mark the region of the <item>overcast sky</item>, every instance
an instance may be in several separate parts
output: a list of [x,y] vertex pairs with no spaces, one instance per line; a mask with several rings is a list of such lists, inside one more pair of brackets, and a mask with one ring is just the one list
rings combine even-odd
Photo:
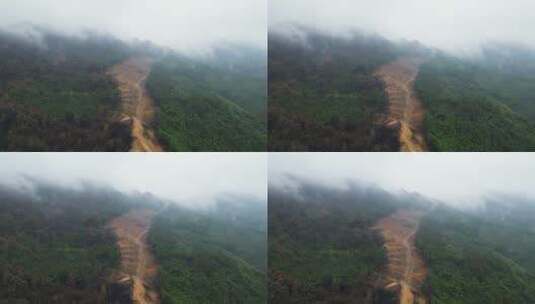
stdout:
[[0,1],[0,27],[17,31],[17,24],[29,22],[38,25],[44,25],[53,29],[69,33],[74,33],[87,29],[110,33],[124,39],[138,38],[144,40],[149,40],[161,45],[189,51],[204,50],[224,41],[249,44],[255,46],[266,47],[267,14],[266,0],[100,0],[24,0],[8,1]]
[[490,40],[495,41],[518,42],[535,46],[535,36],[533,32],[535,25],[535,1],[531,0],[377,0],[370,1],[354,0],[333,0],[329,1],[321,0],[270,0],[269,13],[268,18],[270,27],[274,28],[285,23],[299,23],[327,31],[342,32],[350,28],[358,28],[366,31],[378,33],[390,38],[405,38],[411,40],[417,40],[428,45],[452,51],[469,51],[477,47],[479,43]]
[[1,182],[10,185],[24,183],[24,175],[66,186],[78,186],[85,181],[113,187],[125,192],[150,192],[161,198],[175,200],[185,204],[209,204],[223,194],[252,196],[257,199],[266,201],[266,155],[262,153],[190,153],[186,154],[168,153],[0,153]]
[[348,180],[352,180],[370,183],[391,191],[405,190],[410,192],[415,191],[428,197],[456,205],[463,205],[481,202],[482,197],[496,193],[504,193],[535,198],[535,154],[531,153],[273,153],[268,156],[269,164],[269,182],[276,186],[289,184],[288,174],[333,186],[345,187]]

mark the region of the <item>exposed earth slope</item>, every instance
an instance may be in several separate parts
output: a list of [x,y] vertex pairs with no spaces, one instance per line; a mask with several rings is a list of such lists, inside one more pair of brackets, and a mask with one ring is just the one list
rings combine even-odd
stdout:
[[389,102],[387,119],[384,122],[387,127],[399,129],[399,139],[401,151],[426,151],[427,149],[423,127],[425,112],[422,103],[416,95],[414,88],[414,83],[418,73],[419,67],[423,60],[419,58],[409,57],[403,57],[382,66],[373,73],[385,83],[385,89]]
[[110,72],[116,81],[121,95],[122,103],[122,116],[121,121],[131,121],[132,138],[133,140],[131,150],[133,152],[156,152],[163,151],[151,127],[155,114],[154,103],[147,91],[145,86],[145,82],[151,70],[152,60],[148,57],[132,57],[113,67]]
[[415,245],[415,236],[418,230],[420,218],[423,216],[421,212],[402,210],[398,211],[378,221],[375,227],[383,236],[388,259],[387,275],[384,279],[384,289],[389,290],[396,291],[399,295],[400,304],[424,304],[428,302],[422,295],[419,290],[426,277],[427,271],[423,260],[417,251]]
[[123,283],[131,284],[132,288],[132,299],[134,303],[145,304],[155,304],[159,303],[159,296],[155,288],[154,283],[157,273],[157,267],[154,259],[147,244],[147,235],[150,228],[154,211],[147,209],[136,209],[114,219],[110,222],[110,226],[113,230],[117,238],[117,243],[121,257],[121,267],[120,271],[116,276],[117,281]]

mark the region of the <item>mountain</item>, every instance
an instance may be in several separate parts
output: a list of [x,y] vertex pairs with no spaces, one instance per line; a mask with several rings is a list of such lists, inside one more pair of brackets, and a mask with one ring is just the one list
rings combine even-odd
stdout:
[[268,141],[269,149],[275,151],[514,151],[531,151],[535,149],[534,100],[533,90],[535,62],[535,50],[522,46],[499,43],[485,44],[477,55],[457,55],[445,52],[410,41],[391,41],[376,35],[357,33],[334,35],[294,25],[285,32],[273,31],[269,33],[269,110]]
[[127,57],[131,51],[126,45],[109,37],[91,36],[86,38],[66,37],[52,33],[38,31],[39,42],[4,32],[0,34],[0,55],[3,59],[0,68],[0,149],[11,151],[115,151],[128,150],[130,139],[128,127],[120,124],[112,119],[114,113],[120,105],[120,96],[111,78],[106,75],[106,70]]
[[[535,235],[532,224],[535,216],[533,200],[529,204],[530,213],[510,213],[508,217],[496,218],[490,214],[496,214],[502,204],[508,205],[512,201],[501,201],[499,205],[487,204],[484,211],[472,214],[445,207],[436,208],[423,219],[416,240],[417,244],[429,267],[429,275],[424,288],[432,300],[441,303],[532,303],[535,299],[535,260],[531,253],[535,248]],[[530,217],[530,222],[522,222],[521,218]],[[512,210],[520,207],[515,205]],[[512,203],[516,205],[518,201]]]
[[535,204],[531,199],[496,194],[488,198],[480,208],[458,209],[413,193],[395,193],[356,184],[341,188],[334,188],[296,179],[294,187],[284,188],[271,186],[269,190],[269,303],[365,303],[375,304],[398,303],[505,303],[526,304],[535,301],[535,260],[531,254],[535,248],[534,212]]
[[[160,109],[156,124],[157,133],[169,150],[176,151],[264,151],[266,142],[265,127],[266,81],[265,70],[256,66],[251,67],[251,61],[255,62],[265,60],[258,52],[249,57],[239,57],[232,60],[227,53],[237,56],[241,54],[240,50],[233,49],[218,57],[193,59],[176,54],[169,54],[156,63],[147,81],[147,87]],[[219,51],[213,56],[219,56]]]
[[[207,212],[193,212],[172,206],[157,216],[149,236],[149,241],[152,245],[161,270],[159,279],[162,298],[162,303],[244,303],[265,303],[266,299],[265,275],[266,271],[266,243],[267,229],[263,202],[243,201],[240,206],[224,203]],[[228,213],[232,209],[232,215]]]
[[533,151],[535,147],[535,125],[533,124],[535,96],[531,88],[534,81],[535,50],[518,49],[508,45],[499,44],[483,46],[481,55],[475,58],[461,58],[446,54],[437,54],[422,65],[415,87],[427,108],[426,121],[427,136],[432,150],[439,151]]
[[378,36],[355,33],[349,37],[339,37],[299,27],[294,35],[273,32],[269,33],[269,140],[269,149],[275,151],[358,151],[395,150],[399,149],[395,134],[376,123],[389,106],[384,85],[373,72],[382,65],[394,60],[402,51],[399,46]]
[[78,189],[64,188],[32,180],[26,188],[0,187],[0,245],[3,249],[0,255],[0,303],[132,303],[137,301],[147,303],[265,303],[266,228],[265,203],[237,196],[222,198],[219,205],[203,210],[180,207],[149,194],[127,194],[103,187],[86,185]]
[[265,123],[266,86],[263,51],[242,46],[223,46],[208,56],[186,55],[145,42],[125,43],[113,37],[90,33],[68,36],[31,26],[21,33],[0,32],[0,54],[3,59],[0,65],[0,149],[10,151],[120,151],[139,150],[137,137],[149,136],[154,145],[170,151],[255,151],[265,149]]

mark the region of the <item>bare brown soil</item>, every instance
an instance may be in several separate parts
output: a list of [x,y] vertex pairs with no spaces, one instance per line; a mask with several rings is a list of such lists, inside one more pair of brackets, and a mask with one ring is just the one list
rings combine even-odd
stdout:
[[147,209],[137,209],[114,219],[110,222],[110,226],[113,230],[116,236],[121,258],[121,268],[115,276],[114,280],[118,282],[129,282],[132,286],[132,302],[138,304],[154,304],[161,303],[153,282],[157,274],[157,265],[149,249],[147,242],[147,235],[154,215],[154,211]]
[[425,115],[425,111],[421,102],[415,93],[413,86],[419,70],[419,66],[423,63],[423,59],[404,57],[382,66],[373,74],[385,83],[385,88],[389,103],[388,116],[384,123],[388,128],[399,128],[399,138],[401,151],[426,151],[428,150],[423,131],[423,122]]
[[400,304],[424,304],[428,302],[420,292],[420,288],[424,281],[427,274],[427,269],[423,260],[418,253],[414,244],[415,235],[418,229],[419,222],[423,213],[414,211],[404,210],[400,210],[393,214],[378,221],[374,228],[378,230],[382,234],[385,244],[388,260],[387,274],[383,282],[385,289],[399,292]]
[[145,86],[145,82],[150,72],[152,64],[152,60],[147,57],[132,57],[113,67],[109,72],[118,84],[119,89],[123,105],[121,121],[131,123],[133,141],[131,151],[134,152],[158,152],[163,150],[157,140],[153,130],[149,127],[154,118],[154,103],[147,91]]

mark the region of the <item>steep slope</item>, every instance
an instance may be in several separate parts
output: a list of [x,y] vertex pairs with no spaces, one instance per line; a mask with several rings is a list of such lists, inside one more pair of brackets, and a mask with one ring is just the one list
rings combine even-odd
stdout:
[[78,191],[37,184],[32,192],[0,187],[0,245],[2,249],[0,256],[0,303],[57,303],[61,304],[80,303],[107,303],[107,289],[108,279],[113,269],[119,265],[119,255],[112,232],[105,225],[110,219],[126,212],[131,205],[131,198],[120,193],[107,189],[89,189]]
[[372,228],[381,219],[389,216],[396,211],[396,206],[399,202],[395,197],[381,190],[355,186],[348,190],[334,189],[315,184],[302,183],[296,192],[273,188],[269,189],[269,287],[270,303],[316,303],[360,303],[364,304],[379,303],[394,303],[398,293],[384,289],[383,275],[386,271],[388,261],[381,234]]
[[384,278],[384,289],[393,291],[399,294],[399,304],[423,304],[427,303],[426,299],[421,295],[420,289],[426,276],[427,272],[424,262],[417,251],[415,245],[415,236],[418,231],[420,219],[423,215],[421,211],[403,210],[398,211],[378,221],[374,228],[382,234],[385,244],[388,260],[388,269],[386,278]]
[[399,140],[402,152],[423,151],[427,151],[427,146],[425,140],[425,134],[423,128],[425,113],[422,103],[416,95],[413,86],[418,73],[419,67],[424,60],[416,57],[403,57],[380,67],[375,71],[374,75],[382,79],[385,84],[385,88],[389,102],[388,111],[388,115],[384,123],[387,128],[394,128],[399,130]]
[[152,71],[147,81],[147,87],[156,104],[159,108],[159,114],[156,123],[156,136],[169,151],[265,151],[266,137],[265,116],[266,92],[265,88],[266,82],[265,75],[257,71],[249,74],[242,70],[245,63],[236,63],[228,66],[221,63],[216,64],[217,58],[208,61],[175,54],[170,54],[154,64]]
[[265,207],[263,203],[247,201],[244,205],[238,204],[226,203],[210,211],[200,212],[171,206],[155,217],[148,237],[160,266],[159,280],[162,304],[203,304],[232,303],[241,304],[266,303],[265,273],[266,269],[266,238]]
[[135,209],[112,220],[109,225],[113,230],[117,238],[117,242],[121,258],[121,267],[119,272],[115,276],[114,280],[122,284],[127,284],[131,285],[132,291],[131,298],[134,303],[143,304],[156,304],[160,303],[159,296],[155,287],[155,280],[157,273],[157,266],[147,243],[147,235],[149,231],[154,213],[154,211],[149,209]]
[[122,114],[121,121],[129,121],[131,125],[132,135],[133,140],[131,152],[161,152],[162,149],[150,127],[153,121],[155,113],[154,104],[145,87],[145,81],[150,72],[153,59],[147,57],[133,57],[113,67],[109,72],[114,78],[121,93],[122,105]]
[[120,104],[119,94],[110,76],[106,75],[106,70],[126,57],[130,50],[126,45],[112,38],[93,35],[89,35],[85,38],[68,37],[44,31],[38,31],[39,39],[32,40],[0,32],[0,55],[3,59],[0,63],[0,150],[19,151],[124,151],[128,149],[131,140],[127,126],[113,118]]
[[[517,51],[511,51],[513,60],[505,61],[484,55],[478,60],[460,58],[439,54],[421,66],[420,72],[415,84],[416,89],[427,111],[424,125],[427,132],[430,149],[436,151],[535,151],[535,126],[533,120],[535,109],[533,102],[535,98],[532,87],[535,80],[534,73],[535,56],[524,59]],[[507,52],[507,48],[502,46],[500,50]]]
[[374,75],[374,71],[383,65],[395,60],[399,53],[397,46],[390,42],[379,37],[356,34],[349,38],[336,37],[306,29],[299,29],[295,36],[269,33],[269,126],[269,150],[274,151],[396,151],[400,149],[396,132],[384,127],[380,121],[387,109],[388,103],[382,82]]
[[[502,208],[509,203],[513,206],[518,206],[518,200],[510,198],[499,204],[500,208],[488,205],[487,210],[467,213],[443,206],[435,209],[423,217],[416,238],[416,245],[429,269],[429,274],[422,289],[430,301],[447,304],[460,303],[487,303],[491,304],[504,303],[531,303],[535,301],[535,261],[532,252],[535,247],[535,232],[530,224],[535,220],[534,205],[531,201],[522,212],[514,212],[513,208]],[[507,216],[493,217],[508,209]],[[523,222],[522,218],[531,218],[529,222]]]

